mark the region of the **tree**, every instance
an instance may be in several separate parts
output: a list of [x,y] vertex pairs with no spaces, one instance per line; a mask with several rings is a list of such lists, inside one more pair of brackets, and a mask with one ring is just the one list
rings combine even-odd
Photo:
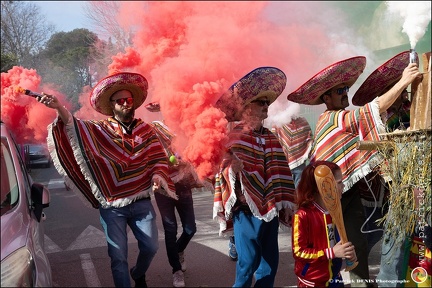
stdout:
[[86,8],[84,12],[88,19],[92,22],[92,26],[97,34],[102,38],[108,40],[95,45],[95,52],[93,55],[94,59],[96,76],[95,81],[100,80],[97,75],[106,75],[109,65],[112,61],[112,56],[125,51],[125,48],[132,46],[133,33],[131,29],[122,27],[118,20],[119,18],[119,11],[122,3],[118,1],[85,1]]
[[18,61],[16,57],[16,56],[11,53],[1,52],[1,61],[0,59],[1,65],[1,72],[6,72],[12,68],[14,66],[18,65]]
[[69,32],[60,32],[53,34],[51,38],[47,41],[45,49],[40,52],[38,59],[42,59],[37,64],[37,69],[43,78],[45,82],[56,84],[61,92],[68,96],[72,103],[78,104],[78,97],[84,86],[88,86],[92,87],[92,67],[94,64],[94,55],[96,53],[94,46],[100,41],[96,34],[84,28],[80,28]]
[[86,17],[92,21],[94,26],[97,30],[96,32],[103,37],[110,38],[110,43],[116,43],[111,47],[116,51],[111,51],[113,55],[120,51],[122,51],[127,47],[132,46],[132,41],[133,33],[124,29],[117,20],[121,3],[117,1],[86,1],[86,7],[85,13]]
[[33,3],[26,1],[1,1],[1,63],[2,72],[7,71],[11,64],[27,67],[32,67],[33,62],[33,58],[43,47],[48,38],[54,33],[55,29],[54,25],[48,23],[45,18],[41,13],[39,7]]

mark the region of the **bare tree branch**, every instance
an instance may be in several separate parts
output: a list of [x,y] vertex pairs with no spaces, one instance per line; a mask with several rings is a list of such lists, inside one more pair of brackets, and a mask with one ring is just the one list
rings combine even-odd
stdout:
[[17,64],[23,66],[27,66],[31,65],[31,58],[41,50],[46,42],[55,31],[54,25],[48,23],[40,11],[39,7],[33,3],[21,1],[1,1],[1,53],[4,53],[15,56],[18,62]]

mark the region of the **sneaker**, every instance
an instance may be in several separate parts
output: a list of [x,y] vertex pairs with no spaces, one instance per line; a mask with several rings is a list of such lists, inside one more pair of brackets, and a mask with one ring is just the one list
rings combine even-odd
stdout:
[[184,276],[183,272],[180,269],[173,274],[173,286],[176,287],[185,287]]
[[238,255],[236,250],[235,243],[231,241],[231,240],[230,238],[229,245],[229,249],[228,254],[230,258],[234,261],[237,261]]
[[184,252],[185,251],[179,253],[179,260],[181,265],[181,269],[184,273],[186,270],[186,265],[184,255],[185,257]]

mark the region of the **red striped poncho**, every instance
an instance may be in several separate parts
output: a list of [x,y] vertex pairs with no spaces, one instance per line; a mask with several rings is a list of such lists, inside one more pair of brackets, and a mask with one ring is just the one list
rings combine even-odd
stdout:
[[279,128],[276,128],[276,132],[282,145],[284,151],[287,158],[290,169],[293,169],[299,166],[309,159],[309,154],[311,149],[312,139],[312,133],[311,128],[309,124],[306,119],[302,117],[294,118],[290,123],[286,124]]
[[295,191],[292,176],[284,153],[280,143],[275,135],[265,128],[263,129],[262,133],[258,133],[251,131],[244,131],[244,124],[240,124],[233,128],[229,134],[229,139],[226,149],[243,161],[244,169],[236,176],[233,172],[228,162],[224,160],[221,165],[220,170],[216,178],[214,200],[214,206],[213,215],[214,219],[219,221],[221,230],[220,234],[227,232],[232,228],[232,209],[237,199],[234,189],[235,185],[236,177],[239,177],[242,192],[245,196],[247,204],[254,216],[267,222],[271,221],[274,217],[278,216],[278,212],[283,208],[289,207],[293,210],[295,209],[294,200],[294,195]]
[[380,141],[379,133],[384,128],[379,112],[377,100],[375,100],[355,110],[349,111],[345,110],[327,111],[321,114],[318,120],[314,137],[314,146],[312,150],[311,162],[319,160],[331,161],[339,165],[342,171],[342,179],[344,186],[344,192],[348,191],[357,181],[368,174],[381,162],[381,158],[376,150],[370,151],[358,150],[356,147],[358,141]]
[[169,177],[168,162],[163,148],[151,126],[138,119],[131,135],[126,134],[123,128],[112,117],[105,120],[80,120],[69,114],[71,121],[66,125],[59,119],[49,126],[48,144],[55,166],[60,174],[64,177],[67,185],[90,202],[94,208],[123,207],[138,199],[148,197],[151,193],[154,180],[160,183],[171,197],[176,198],[174,184]]

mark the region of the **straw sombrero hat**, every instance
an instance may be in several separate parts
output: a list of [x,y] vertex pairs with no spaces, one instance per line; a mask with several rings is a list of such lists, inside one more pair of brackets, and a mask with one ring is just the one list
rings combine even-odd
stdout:
[[97,83],[90,95],[90,101],[91,105],[96,111],[112,117],[113,113],[110,103],[110,97],[116,92],[122,90],[127,90],[132,93],[134,100],[134,107],[135,109],[141,106],[145,100],[147,96],[148,83],[145,77],[137,73],[121,72],[106,77]]
[[146,105],[145,106],[146,109],[151,112],[160,112],[160,104],[157,102],[152,102]]
[[320,96],[330,89],[340,84],[344,83],[350,87],[354,84],[364,69],[366,64],[366,58],[363,56],[357,56],[340,61],[333,64],[322,70],[306,82],[296,90],[288,95],[287,99],[293,102],[309,105],[316,105],[324,103],[320,98]]
[[240,121],[242,112],[244,107],[254,100],[265,96],[270,102],[270,104],[273,103],[285,88],[287,79],[283,71],[274,67],[259,67],[250,72],[243,77],[229,88],[227,92],[224,93],[216,103],[216,107],[222,110],[226,115],[226,117],[229,122]]
[[366,80],[362,84],[359,88],[354,95],[352,99],[352,104],[358,106],[362,106],[370,102],[378,96],[382,95],[388,88],[393,86],[397,81],[399,81],[405,68],[409,65],[409,51],[405,51],[398,54],[383,64],[370,74]]

